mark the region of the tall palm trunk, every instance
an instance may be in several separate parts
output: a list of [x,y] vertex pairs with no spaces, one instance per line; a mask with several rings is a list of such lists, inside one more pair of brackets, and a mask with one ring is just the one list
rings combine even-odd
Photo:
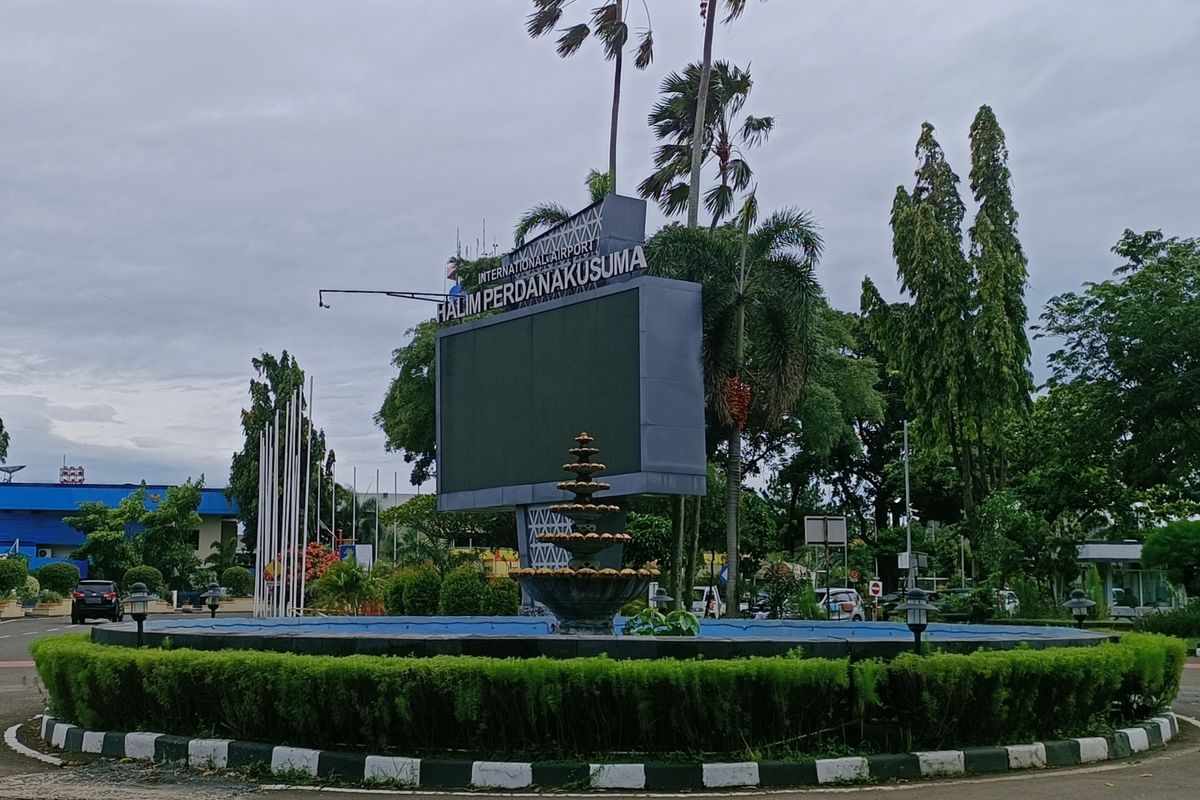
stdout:
[[685,520],[685,496],[679,495],[676,510],[676,519],[673,528],[673,533],[676,539],[675,558],[672,567],[672,575],[676,599],[675,604],[676,609],[688,609],[688,605],[685,605],[685,595],[686,575],[684,542]]
[[[727,615],[735,618],[739,616],[738,566],[739,556],[739,518],[742,471],[741,454],[742,434],[740,421],[735,421],[727,442],[728,456],[726,471],[727,479],[726,556],[727,575],[726,596]],[[747,277],[747,258],[749,223],[749,212],[744,210],[742,225],[742,238],[739,271],[737,306],[735,312],[735,376],[740,382],[744,365],[745,349],[745,308]]]
[[[617,193],[617,140],[623,57],[622,51],[618,49],[615,58],[614,81],[609,150],[609,173],[610,179],[609,192],[613,194]],[[623,0],[616,0],[616,16],[618,20],[623,19]]]
[[702,66],[696,106],[696,112],[693,131],[690,185],[688,201],[688,227],[696,227],[698,223],[702,156],[707,97],[712,73],[712,45],[717,11],[715,3],[710,3],[706,16]]

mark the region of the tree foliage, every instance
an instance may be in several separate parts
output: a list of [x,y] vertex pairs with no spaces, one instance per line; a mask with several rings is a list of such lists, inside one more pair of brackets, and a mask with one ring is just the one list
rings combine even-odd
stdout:
[[2,418],[0,418],[0,464],[4,464],[7,456],[11,439],[10,435],[5,429],[4,423]]
[[144,483],[125,498],[114,508],[100,501],[86,501],[79,504],[78,513],[64,518],[64,523],[86,536],[84,543],[72,553],[72,558],[90,561],[89,577],[119,582],[128,569],[142,563],[141,552],[130,539],[130,533],[146,512],[147,489]]
[[157,507],[143,513],[139,521],[144,529],[135,536],[143,563],[159,570],[163,576],[167,589],[182,590],[190,588],[193,576],[199,566],[194,549],[189,539],[190,535],[199,531],[202,522],[198,512],[204,480],[202,475],[197,481],[187,480],[183,485],[168,488],[165,497],[159,500]]
[[[305,374],[296,359],[285,350],[277,357],[265,351],[251,361],[256,376],[249,383],[250,407],[241,411],[241,421],[244,438],[243,448],[232,456],[229,480],[225,495],[238,503],[240,519],[244,526],[244,546],[250,553],[256,549],[259,493],[259,437],[269,424],[278,423],[281,434],[287,427],[287,404],[298,389],[301,395],[300,410],[302,428],[300,438],[301,463],[312,464],[308,484],[313,500],[303,506],[315,514],[317,484],[326,482],[334,454],[330,452],[330,464],[325,463],[325,436],[322,430],[311,431],[312,453],[309,457],[309,429],[312,423],[308,413],[305,391]],[[308,530],[317,531],[318,523],[314,516]],[[284,453],[280,447],[280,469],[282,474]],[[324,478],[319,482],[316,475],[324,469]]]
[[[711,217],[710,227],[714,228],[734,210],[736,194],[750,188],[753,173],[746,159],[745,151],[764,142],[774,128],[774,118],[749,115],[739,119],[754,83],[749,71],[719,60],[713,65],[708,90],[701,146],[701,166],[712,163],[716,168],[716,184],[704,193],[704,205]],[[640,196],[654,199],[668,216],[684,213],[688,205],[694,133],[702,68],[700,63],[687,64],[682,73],[671,72],[660,85],[660,98],[649,115],[649,124],[661,144],[656,151],[654,161],[655,171],[638,186]]]
[[1082,291],[1052,297],[1043,314],[1040,335],[1061,340],[1061,346],[1050,355],[1051,386],[1067,385],[1075,395],[1087,397],[1091,431],[1100,439],[1097,445],[1111,451],[1113,467],[1133,486],[1145,488],[1159,485],[1169,487],[1192,499],[1200,499],[1200,245],[1200,239],[1164,238],[1159,230],[1138,234],[1127,230],[1112,251],[1125,261],[1112,280],[1085,284]]
[[916,422],[923,447],[947,450],[959,472],[963,515],[972,524],[976,519],[976,505],[995,488],[1003,488],[1008,474],[1003,432],[1010,419],[1026,414],[1031,387],[1025,306],[1026,260],[1017,237],[1006,142],[990,108],[982,106],[971,127],[971,186],[978,210],[970,232],[970,249],[964,253],[962,226],[967,211],[958,191],[959,178],[950,166],[930,124],[923,124],[915,153],[919,163],[912,192],[898,186],[892,208],[893,250],[902,289],[910,302],[888,305],[869,280],[864,281],[862,308],[874,341],[897,371],[904,387],[907,411]]
[[1144,566],[1166,570],[1171,580],[1179,584],[1192,596],[1200,595],[1200,522],[1189,520],[1180,520],[1157,529],[1148,536],[1143,547],[1142,558]]

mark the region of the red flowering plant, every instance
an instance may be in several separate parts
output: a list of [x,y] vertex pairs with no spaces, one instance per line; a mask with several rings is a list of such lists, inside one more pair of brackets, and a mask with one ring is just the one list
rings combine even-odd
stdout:
[[305,551],[305,575],[306,581],[315,581],[322,577],[331,565],[340,561],[339,554],[316,541],[307,543]]

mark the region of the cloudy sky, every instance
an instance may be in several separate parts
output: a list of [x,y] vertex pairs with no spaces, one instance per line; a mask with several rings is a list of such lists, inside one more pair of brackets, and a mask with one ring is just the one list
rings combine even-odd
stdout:
[[[362,489],[382,470],[385,490],[409,471],[371,422],[391,376],[390,352],[431,308],[388,299],[333,297],[331,310],[317,309],[317,288],[340,287],[442,291],[444,262],[454,249],[456,229],[473,249],[483,230],[503,249],[519,212],[541,199],[582,206],[584,172],[606,164],[611,71],[593,41],[567,62],[523,31],[529,0],[360,1],[240,0],[109,1],[4,0],[0,5],[0,413],[13,438],[9,463],[29,465],[22,479],[54,481],[63,459],[87,467],[89,482],[175,482],[204,472],[210,485],[224,485],[255,354],[288,348],[317,381],[316,415],[338,453],[340,478],[357,464]],[[776,116],[777,132],[752,158],[764,208],[798,204],[820,218],[828,246],[819,276],[834,306],[855,309],[864,274],[895,292],[887,215],[896,184],[911,182],[913,146],[922,120],[933,122],[957,172],[968,173],[966,130],[979,104],[991,104],[1008,136],[1022,239],[1029,256],[1031,317],[1049,296],[1107,276],[1115,264],[1108,250],[1126,227],[1196,236],[1200,205],[1198,2],[962,2],[774,0],[750,5],[743,19],[716,32],[716,56],[751,68],[756,81],[748,111]],[[644,74],[627,69],[622,105],[619,183],[628,193],[648,171],[653,143],[644,120],[663,75],[700,55],[702,32],[696,0],[648,0],[656,42],[656,60]],[[1047,347],[1037,346],[1034,367],[1040,372]],[[633,26],[643,26],[643,8],[633,6]]]

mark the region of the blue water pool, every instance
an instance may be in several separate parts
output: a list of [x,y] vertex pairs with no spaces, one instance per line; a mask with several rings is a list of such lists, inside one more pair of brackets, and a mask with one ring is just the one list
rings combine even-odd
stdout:
[[[557,658],[604,655],[616,658],[728,658],[780,655],[797,651],[816,657],[888,658],[913,648],[912,633],[900,622],[857,622],[778,620],[704,620],[699,637],[565,636],[554,634],[554,617],[313,617],[293,619],[215,618],[200,617],[193,619],[150,619],[145,623],[144,645],[202,649],[245,649],[333,655],[367,654],[401,656],[463,655],[526,658],[543,656]],[[931,624],[924,636],[929,645],[952,652],[1019,647],[1092,646],[1111,639],[1110,635],[1061,627]],[[126,645],[137,644],[136,627],[130,622],[93,628],[92,639],[104,643]],[[616,627],[619,632],[624,621],[618,617]]]

